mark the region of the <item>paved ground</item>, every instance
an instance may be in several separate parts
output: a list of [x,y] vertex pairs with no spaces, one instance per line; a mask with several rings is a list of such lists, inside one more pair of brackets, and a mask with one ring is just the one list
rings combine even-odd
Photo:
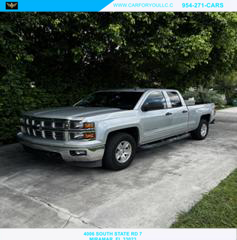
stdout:
[[237,108],[218,111],[216,124],[211,125],[209,137],[203,141],[195,141],[186,136],[184,138],[156,146],[150,146],[139,151],[135,160],[131,167],[123,171],[113,172],[101,169],[85,169],[69,166],[63,163],[50,160],[41,159],[24,152],[18,144],[9,145],[0,147],[0,227],[79,227],[92,228],[96,227],[103,228],[148,228],[169,227],[179,212],[188,210],[191,206],[201,198],[202,194],[212,189],[233,170],[237,167]]

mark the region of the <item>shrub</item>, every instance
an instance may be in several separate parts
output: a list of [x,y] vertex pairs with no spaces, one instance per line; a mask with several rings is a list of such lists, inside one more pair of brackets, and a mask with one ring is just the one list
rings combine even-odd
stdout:
[[0,122],[1,120],[0,129],[0,142],[9,143],[15,141],[16,133],[19,126],[19,120],[21,112],[39,108],[53,106],[57,106],[57,102],[54,96],[50,95],[44,90],[32,87],[30,80],[23,75],[18,73],[10,72],[3,77],[2,78],[0,84]]
[[184,99],[194,98],[196,103],[198,104],[209,103],[215,103],[215,104],[217,108],[221,108],[225,106],[223,105],[226,105],[226,101],[222,94],[217,93],[215,90],[210,89],[206,89],[202,87],[198,87],[200,88],[191,88],[185,91],[183,95],[184,97]]

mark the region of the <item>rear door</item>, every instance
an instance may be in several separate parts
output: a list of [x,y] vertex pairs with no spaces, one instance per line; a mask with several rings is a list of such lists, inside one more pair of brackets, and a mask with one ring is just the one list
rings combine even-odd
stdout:
[[186,106],[180,95],[177,91],[171,91],[166,91],[169,103],[169,112],[172,113],[171,128],[172,135],[182,134],[183,133],[187,132],[188,128],[188,116],[189,116],[187,107]]
[[158,140],[167,137],[170,133],[171,119],[171,115],[167,113],[168,109],[167,108],[167,104],[166,99],[162,91],[156,90],[149,94],[143,103],[141,107],[141,111],[140,115],[141,119],[141,124],[143,132],[143,136],[142,143],[146,143]]

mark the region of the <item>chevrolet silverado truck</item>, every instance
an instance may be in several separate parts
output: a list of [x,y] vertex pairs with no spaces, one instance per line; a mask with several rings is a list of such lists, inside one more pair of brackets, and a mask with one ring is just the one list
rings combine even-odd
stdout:
[[75,162],[80,165],[85,166],[103,166],[110,169],[119,170],[126,168],[130,165],[135,155],[137,147],[143,145],[184,134],[191,133],[192,138],[199,140],[205,139],[208,134],[209,124],[214,120],[215,112],[215,107],[213,103],[190,106],[187,106],[182,96],[177,90],[159,89],[123,89],[119,90],[114,90],[98,91],[84,98],[72,106],[34,111],[23,113],[21,120],[21,130],[17,135],[20,142],[28,149],[33,149],[61,155],[62,159],[68,162]]

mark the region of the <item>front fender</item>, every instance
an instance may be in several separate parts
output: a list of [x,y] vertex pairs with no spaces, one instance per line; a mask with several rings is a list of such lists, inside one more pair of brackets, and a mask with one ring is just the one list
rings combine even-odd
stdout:
[[97,134],[98,140],[106,144],[107,139],[109,134],[112,132],[125,129],[130,128],[136,127],[138,129],[139,137],[138,142],[140,142],[141,131],[141,127],[138,121],[130,121],[133,119],[129,118],[124,118],[126,119],[114,119],[108,120],[98,123],[98,129]]

